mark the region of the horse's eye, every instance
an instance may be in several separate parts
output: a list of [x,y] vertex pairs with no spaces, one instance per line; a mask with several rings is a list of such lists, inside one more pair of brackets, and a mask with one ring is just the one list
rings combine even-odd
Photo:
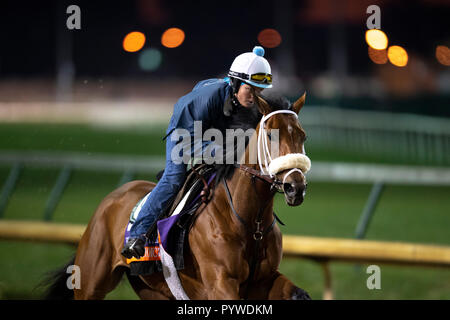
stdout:
[[267,135],[269,139],[270,141],[271,139],[271,134],[269,132]]

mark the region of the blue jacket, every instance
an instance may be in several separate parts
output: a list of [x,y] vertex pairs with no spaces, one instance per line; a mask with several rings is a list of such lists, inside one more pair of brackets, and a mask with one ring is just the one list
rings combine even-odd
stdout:
[[225,122],[225,116],[223,110],[224,104],[226,100],[232,92],[232,88],[228,81],[228,77],[224,79],[212,79],[204,80],[198,83],[191,92],[180,98],[175,105],[173,113],[167,129],[166,134],[170,134],[174,129],[181,128],[187,129],[193,137],[194,133],[194,121],[202,121],[202,130],[204,131],[210,128],[215,128]]
[[[225,102],[232,92],[232,89],[227,79],[210,79],[199,82],[192,91],[179,99],[175,105],[173,114],[166,132],[168,136],[174,129],[181,128],[187,129],[193,137],[194,135],[194,121],[202,121],[202,133],[209,128],[218,128],[226,125],[227,120],[223,110]],[[148,229],[157,218],[170,204],[170,200],[175,197],[185,178],[186,165],[175,164],[170,160],[171,150],[177,144],[170,137],[166,136],[166,156],[167,160],[163,176],[152,191],[144,204],[136,221],[132,226],[130,233],[130,237],[138,237],[147,232]],[[203,147],[209,142],[206,141],[197,147]],[[193,149],[198,150],[195,145]]]

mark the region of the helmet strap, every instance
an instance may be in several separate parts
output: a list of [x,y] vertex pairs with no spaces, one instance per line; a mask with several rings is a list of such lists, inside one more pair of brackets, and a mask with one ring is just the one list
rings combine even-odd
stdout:
[[231,78],[231,85],[233,90],[231,100],[232,105],[234,110],[239,107],[242,106],[236,96],[243,81],[239,79],[235,78]]
[[233,95],[237,93],[238,92],[242,82],[243,81],[237,78],[231,77],[230,78],[231,82],[231,86],[233,90]]
[[236,94],[238,91],[242,81],[239,79],[232,77],[230,77],[230,82],[229,82],[232,89],[231,95],[229,97],[225,102],[224,104],[223,111],[226,117],[227,116],[231,116],[231,114],[235,112],[241,105],[236,96]]

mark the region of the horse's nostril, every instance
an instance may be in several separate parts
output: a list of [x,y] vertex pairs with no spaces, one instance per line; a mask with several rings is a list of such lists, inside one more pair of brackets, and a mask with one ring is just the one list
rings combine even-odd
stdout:
[[293,184],[289,183],[284,183],[283,188],[284,188],[284,192],[289,195],[290,194],[295,193],[295,188]]

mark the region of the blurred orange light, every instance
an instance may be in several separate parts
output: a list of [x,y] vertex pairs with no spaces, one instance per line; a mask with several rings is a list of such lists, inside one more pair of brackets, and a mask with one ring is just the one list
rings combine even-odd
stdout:
[[184,31],[178,28],[169,28],[162,34],[161,41],[162,45],[169,48],[175,48],[179,46],[183,43],[185,39],[185,35]]
[[450,49],[446,46],[442,45],[438,45],[436,48],[436,57],[439,63],[440,63],[446,66],[450,66]]
[[388,60],[387,53],[386,49],[380,50],[373,49],[373,48],[369,46],[368,49],[368,53],[369,57],[374,63],[379,64],[386,64]]
[[135,52],[140,50],[144,46],[146,39],[144,34],[140,32],[134,31],[135,32],[131,32],[126,35],[123,41],[123,49],[128,52]]
[[371,29],[366,31],[365,38],[368,45],[374,49],[378,50],[382,50],[387,48],[388,43],[388,39],[385,33],[382,31],[378,29]]
[[394,65],[399,67],[403,67],[407,65],[408,59],[408,55],[406,51],[406,50],[399,46],[390,46],[387,53],[389,61]]
[[276,30],[274,29],[268,28],[263,30],[258,34],[257,39],[260,44],[264,47],[269,48],[274,48],[280,45],[282,40],[280,33]]

